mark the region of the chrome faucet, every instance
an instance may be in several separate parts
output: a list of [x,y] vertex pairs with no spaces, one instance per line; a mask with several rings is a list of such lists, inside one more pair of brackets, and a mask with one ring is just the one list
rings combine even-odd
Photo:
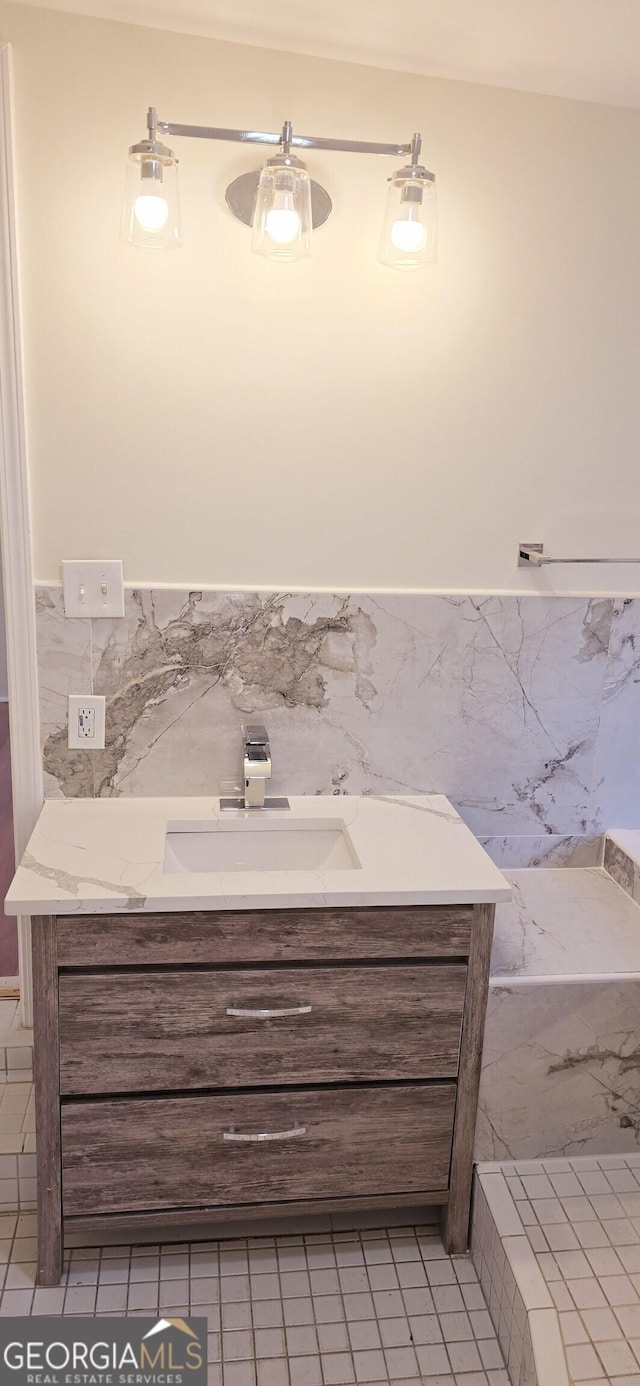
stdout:
[[243,727],[243,790],[235,784],[233,796],[220,796],[220,808],[224,811],[268,810],[290,810],[289,800],[285,797],[265,797],[265,787],[272,774],[272,763],[268,732],[264,726],[257,724],[248,724]]
[[243,730],[243,758],[244,808],[263,808],[265,804],[265,791],[266,781],[271,778],[272,769],[270,748],[268,734],[264,726],[257,724],[247,724]]

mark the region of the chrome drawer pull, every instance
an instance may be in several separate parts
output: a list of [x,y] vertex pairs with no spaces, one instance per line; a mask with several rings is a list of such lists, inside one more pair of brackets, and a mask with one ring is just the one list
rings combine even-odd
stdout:
[[234,1126],[223,1132],[223,1140],[229,1142],[252,1143],[283,1140],[305,1135],[306,1127],[296,1123],[293,1128],[282,1131],[249,1134],[237,1132]]
[[262,1009],[247,1008],[231,1006],[226,1008],[226,1015],[235,1018],[249,1018],[266,1019],[287,1017],[306,1014],[310,1013],[312,1009],[311,1005],[301,1005],[296,1007],[286,1008]]

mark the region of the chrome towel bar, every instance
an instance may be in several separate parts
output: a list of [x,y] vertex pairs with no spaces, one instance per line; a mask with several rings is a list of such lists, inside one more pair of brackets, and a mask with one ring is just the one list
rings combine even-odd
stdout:
[[534,566],[538,567],[551,564],[609,564],[640,563],[640,558],[593,558],[579,557],[567,558],[544,555],[544,547],[542,543],[520,543],[518,551],[518,567]]

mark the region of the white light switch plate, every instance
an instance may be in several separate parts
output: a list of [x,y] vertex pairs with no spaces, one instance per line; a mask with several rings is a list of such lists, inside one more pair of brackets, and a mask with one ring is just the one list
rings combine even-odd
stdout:
[[124,588],[122,560],[68,560],[62,562],[63,590],[65,617],[124,617]]
[[86,695],[68,695],[68,744],[69,748],[100,749],[105,748],[105,721],[106,701],[104,696]]

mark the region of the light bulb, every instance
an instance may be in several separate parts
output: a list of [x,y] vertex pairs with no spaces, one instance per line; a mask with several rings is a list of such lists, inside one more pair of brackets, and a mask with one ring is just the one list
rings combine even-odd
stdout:
[[170,212],[166,199],[158,194],[141,194],[136,198],[134,206],[134,214],[137,221],[144,230],[150,232],[161,232],[165,226]]
[[429,171],[413,163],[398,171],[389,182],[386,213],[379,246],[378,259],[384,265],[402,270],[415,270],[428,263],[435,263],[437,235],[435,180]]
[[252,250],[276,262],[288,263],[308,255],[310,250],[312,224],[310,179],[306,170],[299,160],[289,153],[282,152],[267,162],[260,174],[253,215]]
[[265,224],[266,233],[271,240],[279,244],[291,244],[298,237],[300,229],[300,218],[297,211],[291,205],[291,197],[285,193],[276,193],[274,200],[274,206],[267,212]]
[[390,233],[390,237],[393,245],[397,250],[407,253],[414,253],[423,249],[427,238],[426,229],[416,215],[417,208],[408,207],[406,216],[393,222]]

